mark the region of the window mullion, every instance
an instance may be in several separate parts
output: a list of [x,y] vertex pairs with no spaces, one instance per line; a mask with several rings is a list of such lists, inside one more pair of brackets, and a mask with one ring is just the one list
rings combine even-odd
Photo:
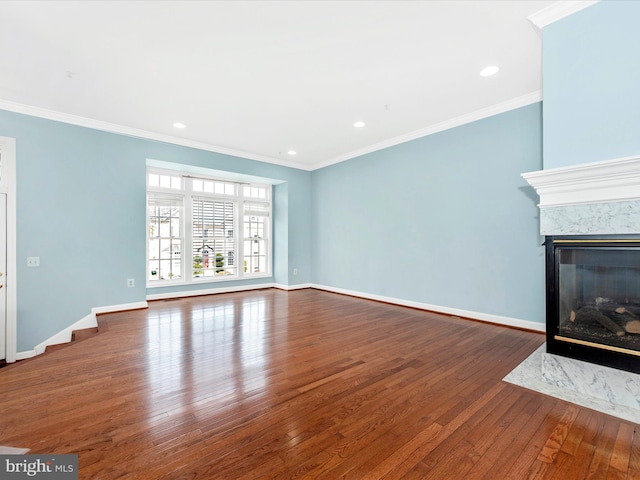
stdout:
[[192,283],[193,279],[193,199],[190,188],[187,188],[185,193],[184,222],[184,241],[183,258],[185,273],[185,279],[186,283]]
[[241,198],[237,203],[238,212],[237,216],[238,220],[238,226],[236,238],[238,257],[238,262],[237,269],[239,278],[243,278],[245,276],[244,267],[245,263],[244,246],[245,242],[244,233],[244,202]]

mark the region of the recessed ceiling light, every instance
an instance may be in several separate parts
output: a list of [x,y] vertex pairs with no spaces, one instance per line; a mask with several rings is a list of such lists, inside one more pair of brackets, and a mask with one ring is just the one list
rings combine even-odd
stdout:
[[499,67],[492,65],[493,66],[488,66],[484,68],[484,69],[480,71],[480,76],[486,77],[491,76],[495,74],[499,71]]
[[287,153],[290,155],[296,155],[297,152],[294,150],[289,150]]
[[186,125],[182,123],[178,122],[176,122],[172,124],[175,128],[182,129],[186,128]]
[[361,121],[358,121],[354,123],[353,126],[357,128],[361,128],[365,126],[365,123]]

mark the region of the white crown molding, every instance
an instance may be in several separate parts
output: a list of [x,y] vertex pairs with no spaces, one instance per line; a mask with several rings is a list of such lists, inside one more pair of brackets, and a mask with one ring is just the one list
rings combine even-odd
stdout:
[[592,5],[599,2],[596,0],[574,0],[568,1],[559,1],[529,16],[528,19],[532,24],[542,30],[546,26],[568,16]]
[[374,144],[328,160],[309,165],[255,154],[231,149],[210,144],[147,131],[41,108],[0,99],[0,109],[13,112],[56,121],[97,130],[151,140],[258,161],[306,171],[312,171],[370,153],[453,128],[538,102],[542,100],[541,91],[536,91],[531,93],[482,109],[418,130]]
[[542,97],[541,91],[535,91],[452,119],[353,151],[328,160],[309,165],[255,154],[231,149],[214,145],[147,131],[41,108],[0,99],[0,110],[4,110],[107,132],[141,138],[213,152],[307,171],[311,171],[390,147],[486,118],[541,101]]
[[574,205],[578,204],[601,203],[640,199],[640,156],[633,156],[623,158],[574,166],[551,169],[521,174],[536,191],[540,197],[539,207]]
[[0,99],[0,109],[74,125],[102,131],[162,142],[226,155],[309,171],[309,166],[300,163],[288,161],[272,157],[265,156],[200,142],[115,124],[41,108]]
[[326,161],[314,164],[311,170],[319,169],[357,157],[413,140],[433,134],[470,123],[518,108],[538,102],[542,100],[542,95],[541,91],[536,91],[531,93],[479,110],[415,131],[387,140],[366,147],[334,158]]

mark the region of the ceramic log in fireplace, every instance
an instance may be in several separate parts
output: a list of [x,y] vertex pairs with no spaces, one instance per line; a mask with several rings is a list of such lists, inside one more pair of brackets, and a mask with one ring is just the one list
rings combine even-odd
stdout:
[[547,236],[545,241],[546,253],[547,310],[547,352],[633,372],[640,373],[640,236],[630,235],[607,235],[603,236]]

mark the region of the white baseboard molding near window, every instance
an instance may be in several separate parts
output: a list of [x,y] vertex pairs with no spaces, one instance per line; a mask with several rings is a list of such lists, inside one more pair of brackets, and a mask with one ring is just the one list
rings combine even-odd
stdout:
[[[439,313],[482,321],[512,327],[541,332],[545,332],[545,325],[542,323],[502,316],[446,307],[367,293],[311,283],[288,285],[272,283],[259,284],[181,292],[176,292],[147,295],[147,301],[185,297],[196,296],[271,288],[276,288],[287,291],[311,288],[367,299]],[[70,342],[73,331],[98,326],[96,316],[97,314],[148,308],[148,302],[144,301],[134,303],[92,308],[91,313],[80,320],[35,346],[33,350],[24,351],[16,353],[16,360],[23,360],[43,353],[47,346]]]
[[324,285],[310,284],[309,287],[321,290],[353,296],[393,304],[460,317],[517,328],[541,332],[546,332],[545,324],[531,321],[508,317],[471,311],[435,305],[389,297],[354,291]]
[[287,291],[309,288],[313,287],[310,283],[302,284],[288,285],[270,282],[266,283],[247,285],[242,285],[230,287],[213,288],[197,290],[172,292],[153,294],[147,295],[146,298],[149,301],[170,299],[217,294],[226,293],[231,293],[254,290],[271,288],[275,288]]
[[98,326],[96,315],[103,313],[107,313],[147,308],[149,304],[145,301],[133,303],[98,307],[92,308],[90,313],[78,321],[66,328],[50,337],[36,346],[31,350],[16,353],[16,360],[21,360],[33,357],[42,354],[48,346],[71,342],[73,331],[89,328],[93,328]]
[[312,288],[312,284],[306,283],[304,284],[287,285],[281,284],[273,284],[273,287],[279,289],[287,291],[299,290],[300,289]]
[[270,281],[269,283],[265,283],[248,285],[242,285],[230,287],[212,288],[197,290],[170,292],[146,295],[147,301],[158,300],[173,299],[178,298],[198,296],[226,293],[231,293],[252,290],[272,288],[276,285]]

